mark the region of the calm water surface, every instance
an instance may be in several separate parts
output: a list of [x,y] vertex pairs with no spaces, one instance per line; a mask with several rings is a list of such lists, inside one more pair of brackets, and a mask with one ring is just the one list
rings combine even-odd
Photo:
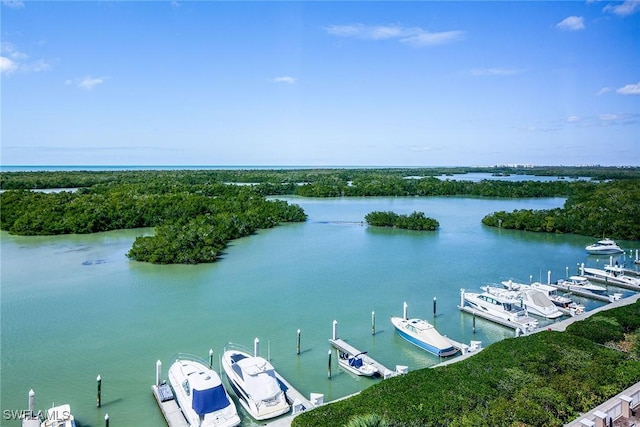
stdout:
[[[210,348],[214,349],[216,369],[223,346],[230,341],[252,347],[254,338],[259,337],[261,353],[296,387],[307,396],[312,392],[323,393],[326,401],[354,393],[379,381],[354,377],[333,365],[332,379],[327,379],[327,360],[333,320],[338,320],[338,335],[390,367],[406,365],[412,370],[435,365],[439,360],[403,341],[393,330],[388,317],[402,314],[403,301],[407,301],[409,316],[432,320],[441,332],[461,342],[480,340],[485,345],[514,335],[512,331],[479,319],[476,334],[472,330],[472,318],[458,310],[460,288],[473,289],[505,279],[546,281],[547,271],[552,270],[552,281],[576,270],[576,264],[603,265],[607,260],[587,256],[583,249],[593,238],[518,232],[482,227],[481,217],[497,210],[544,209],[562,206],[564,199],[495,200],[464,198],[388,198],[311,199],[290,197],[285,200],[301,205],[310,217],[305,223],[284,225],[232,242],[220,263],[194,266],[159,266],[129,261],[125,256],[136,236],[153,233],[150,229],[55,237],[19,237],[1,233],[1,411],[26,409],[29,389],[36,391],[36,409],[44,410],[52,404],[69,403],[81,426],[102,426],[107,412],[112,426],[163,426],[163,419],[149,389],[155,378],[155,361],[162,360],[164,374],[177,352],[193,353],[206,359]],[[371,228],[361,224],[365,215],[373,210],[406,213],[421,211],[441,222],[437,232],[417,232]],[[96,409],[96,375],[102,375],[102,408]],[[302,330],[301,355],[296,355],[296,329]],[[19,426],[19,422],[1,417],[0,425]],[[376,334],[372,336],[371,311],[376,315]],[[437,297],[437,317],[433,315],[433,297]],[[600,304],[582,300],[590,310]],[[620,242],[625,249],[635,249],[631,242]],[[244,425],[254,424],[245,416]]]

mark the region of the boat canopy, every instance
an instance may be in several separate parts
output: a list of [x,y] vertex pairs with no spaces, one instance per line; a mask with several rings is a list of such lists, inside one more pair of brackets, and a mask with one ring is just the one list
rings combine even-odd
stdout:
[[245,389],[253,399],[260,401],[274,398],[281,390],[279,383],[275,376],[275,372],[273,366],[267,361],[260,357],[249,357],[239,361],[236,365],[239,365],[244,374]]
[[362,358],[358,357],[354,357],[349,360],[349,365],[355,368],[359,368],[363,366],[363,362]]
[[192,402],[192,408],[199,416],[218,411],[229,406],[230,402],[223,388],[222,384],[215,387],[202,390],[193,389]]

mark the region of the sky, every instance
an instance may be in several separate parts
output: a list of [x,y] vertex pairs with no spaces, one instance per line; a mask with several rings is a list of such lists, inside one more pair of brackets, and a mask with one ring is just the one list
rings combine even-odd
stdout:
[[522,164],[539,166],[572,165],[640,166],[640,1],[304,1],[50,1],[4,0],[0,5],[1,136],[0,165],[364,166],[483,166]]

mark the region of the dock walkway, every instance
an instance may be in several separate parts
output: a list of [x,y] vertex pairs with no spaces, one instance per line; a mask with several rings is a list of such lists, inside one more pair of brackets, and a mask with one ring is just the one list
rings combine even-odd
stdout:
[[167,423],[168,427],[189,427],[188,423],[177,403],[170,388],[166,384],[158,386],[152,384],[151,388],[154,396],[162,412]]

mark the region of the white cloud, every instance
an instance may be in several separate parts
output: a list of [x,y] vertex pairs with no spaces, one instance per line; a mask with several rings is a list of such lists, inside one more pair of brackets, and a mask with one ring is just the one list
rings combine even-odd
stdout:
[[356,38],[366,40],[397,40],[400,42],[414,46],[428,46],[448,43],[459,39],[464,35],[463,31],[430,32],[418,27],[405,27],[397,25],[378,25],[351,24],[347,25],[332,25],[325,27],[325,31],[335,36]]
[[31,61],[28,55],[22,52],[11,42],[2,42],[0,45],[0,51],[2,54],[3,59],[2,64],[2,71],[7,73],[16,71],[25,72],[39,72],[44,71],[50,68],[50,62],[44,59],[32,60]]
[[500,76],[513,75],[518,74],[522,72],[521,70],[505,68],[479,68],[477,69],[472,69],[470,72],[471,75],[476,76]]
[[640,95],[640,82],[636,84],[628,84],[623,87],[616,90],[616,93],[624,95]]
[[570,123],[575,123],[580,121],[580,117],[576,116],[577,115],[573,115],[569,117],[568,117],[567,121]]
[[16,9],[18,8],[22,8],[25,6],[23,1],[21,0],[3,0],[2,4],[7,7]]
[[622,4],[612,5],[608,5],[603,8],[603,11],[613,13],[619,16],[627,16],[640,11],[640,1],[636,0],[625,0]]
[[91,90],[95,87],[101,84],[103,84],[106,79],[103,77],[99,77],[95,78],[90,76],[87,76],[79,81],[77,85],[79,87],[83,89],[90,90]]
[[276,83],[282,83],[293,84],[297,81],[296,80],[294,77],[286,76],[281,76],[277,77],[274,77],[272,81]]
[[612,89],[608,87],[604,87],[598,91],[596,95],[599,96],[609,92],[611,92]]
[[581,30],[585,28],[584,21],[584,17],[573,16],[569,16],[557,24],[556,25],[557,28],[564,31],[576,31]]
[[2,56],[0,56],[0,73],[5,74],[9,74],[17,70],[18,67],[16,63],[10,59],[6,57]]

